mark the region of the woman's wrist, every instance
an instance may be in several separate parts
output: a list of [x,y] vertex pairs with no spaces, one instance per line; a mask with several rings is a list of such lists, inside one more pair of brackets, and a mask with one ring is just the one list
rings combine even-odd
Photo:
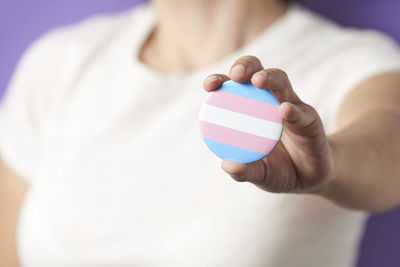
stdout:
[[344,177],[346,177],[345,172],[345,168],[343,164],[345,158],[342,147],[339,141],[335,136],[328,136],[329,149],[330,157],[332,161],[333,168],[327,179],[324,179],[328,182],[321,186],[315,193],[315,194],[326,198],[337,203],[341,203],[343,199],[343,195],[346,193],[342,190],[347,186],[345,186],[346,182]]

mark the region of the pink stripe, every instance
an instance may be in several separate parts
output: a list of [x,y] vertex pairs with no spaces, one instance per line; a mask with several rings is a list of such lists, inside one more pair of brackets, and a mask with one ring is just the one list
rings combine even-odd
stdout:
[[236,95],[226,92],[217,90],[207,98],[206,103],[217,107],[244,114],[262,119],[279,123],[283,123],[282,117],[279,112],[278,107],[279,106]]
[[248,150],[264,154],[268,154],[274,148],[278,141],[273,140],[266,138],[246,133],[229,128],[210,123],[204,121],[200,121],[200,129],[203,138],[206,138],[214,141]]

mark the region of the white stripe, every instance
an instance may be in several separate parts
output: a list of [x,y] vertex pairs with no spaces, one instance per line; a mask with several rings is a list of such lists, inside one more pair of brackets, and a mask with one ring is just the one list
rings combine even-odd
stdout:
[[283,125],[279,123],[268,121],[240,113],[220,108],[207,104],[203,104],[199,115],[199,119],[203,121],[216,124],[222,126],[240,131],[274,140],[279,140],[282,132]]

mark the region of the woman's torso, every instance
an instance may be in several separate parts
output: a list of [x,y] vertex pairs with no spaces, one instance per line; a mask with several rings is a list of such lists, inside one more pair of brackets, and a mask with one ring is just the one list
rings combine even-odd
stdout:
[[[43,136],[40,162],[21,214],[19,237],[20,258],[24,266],[285,266],[352,266],[365,216],[362,212],[347,211],[317,196],[272,194],[264,192],[250,184],[233,182],[220,168],[220,161],[208,151],[200,136],[197,119],[199,108],[206,95],[201,88],[201,80],[210,72],[225,72],[236,56],[242,53],[251,53],[260,57],[266,67],[278,67],[287,71],[299,95],[319,111],[330,133],[333,117],[332,110],[347,89],[342,83],[341,95],[335,93],[332,77],[338,63],[324,58],[329,53],[340,55],[340,46],[347,35],[326,22],[322,22],[296,6],[279,22],[248,46],[210,67],[187,75],[164,76],[149,69],[133,57],[148,33],[154,20],[148,8],[116,18],[98,18],[74,27],[74,47],[67,61],[76,72],[70,72],[68,83],[52,86],[52,90],[59,91],[59,101],[49,116]],[[108,33],[103,32],[100,38],[91,38],[90,34],[100,36],[102,24],[108,24]],[[80,43],[79,33],[90,40]],[[318,39],[327,44],[319,45],[313,42]]]

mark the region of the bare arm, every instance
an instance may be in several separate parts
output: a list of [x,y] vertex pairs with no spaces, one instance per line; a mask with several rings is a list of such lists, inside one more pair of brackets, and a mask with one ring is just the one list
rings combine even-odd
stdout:
[[237,181],[250,182],[266,191],[284,193],[307,193],[321,195],[345,207],[376,212],[384,211],[395,207],[400,204],[400,73],[387,73],[374,77],[353,89],[346,98],[339,111],[338,122],[338,131],[329,137],[325,134],[321,120],[315,109],[301,100],[296,94],[286,74],[278,69],[263,69],[260,61],[252,56],[246,56],[239,59],[234,63],[229,75],[215,74],[208,77],[204,83],[205,91],[216,90],[223,82],[229,79],[239,82],[249,80],[258,88],[271,90],[281,103],[279,108],[284,120],[284,130],[281,141],[272,153],[262,160],[249,164],[243,164],[227,161],[222,161],[222,168]]
[[337,179],[321,194],[347,207],[366,209],[372,211],[383,211],[395,207],[400,204],[400,73],[392,73],[373,77],[353,90],[346,98],[339,111],[337,124],[339,128],[338,132],[329,137],[338,171]]
[[21,178],[13,171],[0,159],[0,266],[15,267],[19,266],[16,244],[16,234],[18,217],[22,201],[28,189],[28,183]]

